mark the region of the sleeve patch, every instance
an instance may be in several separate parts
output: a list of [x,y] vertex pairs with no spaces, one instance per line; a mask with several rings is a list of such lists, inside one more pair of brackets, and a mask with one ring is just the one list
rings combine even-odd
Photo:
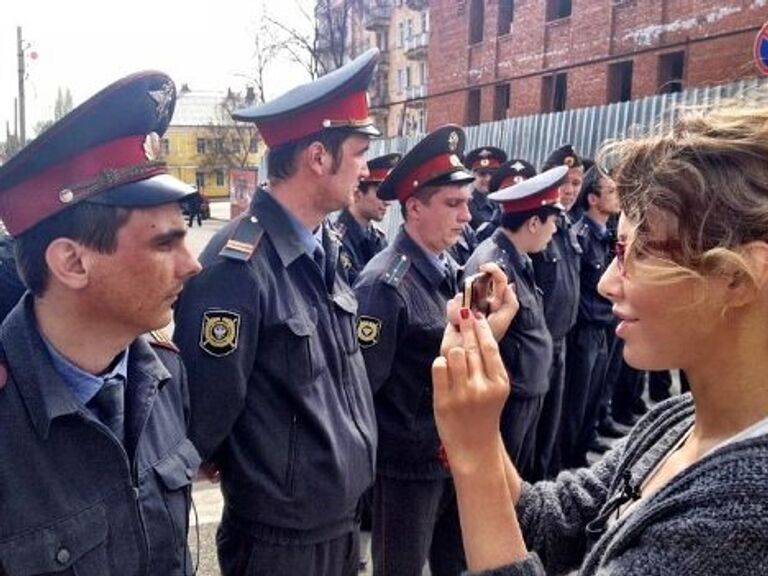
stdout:
[[240,315],[232,311],[220,310],[210,310],[203,313],[200,341],[200,347],[210,355],[218,357],[225,356],[231,353],[237,349],[238,345],[240,322]]
[[356,332],[359,343],[362,348],[367,348],[373,346],[378,343],[382,324],[380,319],[369,316],[359,316],[357,320],[357,325]]

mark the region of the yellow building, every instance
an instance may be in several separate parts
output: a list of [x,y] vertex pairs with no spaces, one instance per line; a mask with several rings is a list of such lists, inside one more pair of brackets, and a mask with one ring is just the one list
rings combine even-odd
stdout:
[[229,177],[230,170],[240,168],[257,169],[266,148],[253,124],[235,122],[229,117],[229,112],[245,105],[252,94],[250,89],[245,98],[231,92],[191,91],[185,84],[179,92],[173,119],[162,140],[163,151],[170,173],[185,182],[196,186],[200,192],[210,199],[228,199],[230,194]]

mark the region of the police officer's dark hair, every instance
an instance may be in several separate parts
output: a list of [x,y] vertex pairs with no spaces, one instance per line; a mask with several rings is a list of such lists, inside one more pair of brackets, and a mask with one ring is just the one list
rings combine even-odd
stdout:
[[[425,185],[410,196],[416,198],[425,204],[429,202],[432,197],[440,190],[440,186],[432,185]],[[407,215],[406,202],[400,202],[401,215],[402,215],[404,221],[407,221]]]
[[37,297],[41,297],[47,288],[49,280],[49,271],[45,258],[46,251],[51,242],[58,238],[68,238],[100,253],[110,254],[117,250],[117,232],[127,221],[132,210],[128,208],[82,202],[42,221],[16,238],[15,251],[18,271],[27,288]]
[[601,193],[600,185],[603,174],[601,174],[598,168],[594,166],[587,171],[584,177],[581,190],[576,202],[577,207],[586,212],[590,208],[588,197],[590,193],[599,197]]
[[531,210],[513,213],[503,213],[499,224],[512,232],[516,232],[532,217],[537,216],[541,222],[545,222],[548,217],[559,213],[558,209],[547,206]]
[[268,175],[270,180],[284,180],[294,175],[297,169],[296,158],[299,152],[305,149],[314,142],[319,142],[332,154],[333,158],[332,170],[334,174],[339,168],[341,163],[341,147],[345,140],[355,132],[351,130],[341,128],[324,130],[295,141],[290,142],[270,149],[267,156]]

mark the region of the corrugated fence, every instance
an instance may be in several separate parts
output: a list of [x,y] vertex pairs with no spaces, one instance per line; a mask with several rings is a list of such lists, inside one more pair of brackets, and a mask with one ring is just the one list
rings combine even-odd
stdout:
[[[684,107],[713,105],[730,98],[749,94],[768,84],[768,79],[758,78],[719,86],[691,89],[676,93],[658,95],[620,103],[539,115],[512,118],[465,128],[467,139],[466,150],[489,145],[500,147],[508,153],[510,158],[523,158],[539,168],[551,151],[566,143],[571,143],[579,154],[585,157],[593,157],[602,143],[609,140],[631,136],[656,133],[669,129],[678,110]],[[391,152],[405,153],[424,136],[420,135],[373,140],[369,154],[371,158]],[[382,226],[391,238],[402,221],[398,207],[392,206]]]

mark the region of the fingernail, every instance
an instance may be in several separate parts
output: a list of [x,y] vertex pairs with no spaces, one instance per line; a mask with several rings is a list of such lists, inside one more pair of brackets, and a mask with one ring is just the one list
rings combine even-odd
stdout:
[[476,319],[482,319],[484,318],[484,314],[483,313],[479,311],[475,311],[474,314]]
[[470,314],[470,310],[466,307],[462,307],[460,310],[460,314],[462,319],[466,320],[468,319]]

